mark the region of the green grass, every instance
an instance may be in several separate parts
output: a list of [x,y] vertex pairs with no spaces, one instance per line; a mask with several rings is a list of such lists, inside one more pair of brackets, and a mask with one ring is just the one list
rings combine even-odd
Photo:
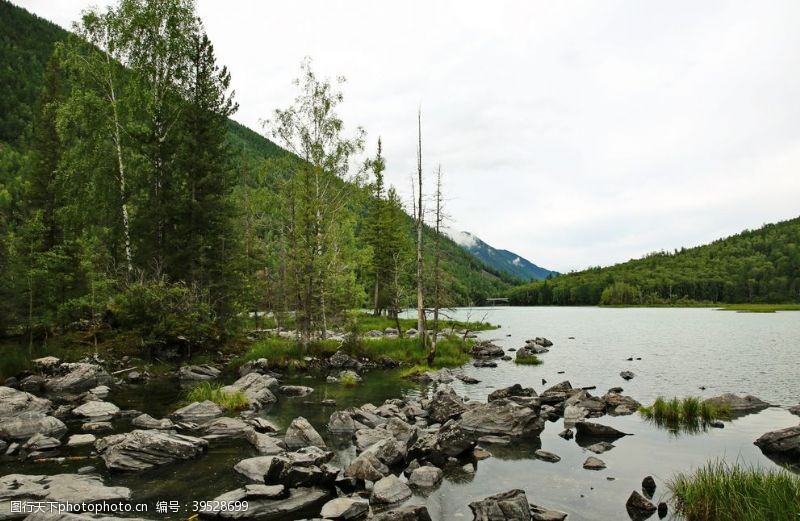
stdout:
[[712,462],[690,474],[678,474],[668,484],[673,496],[672,501],[676,512],[688,521],[771,521],[799,519],[800,515],[800,477],[786,470],[765,470],[737,465],[729,465],[721,461]]
[[[384,316],[375,317],[368,313],[361,312],[351,315],[351,318],[356,321],[359,332],[364,333],[371,330],[376,330],[383,331],[387,328],[396,328],[397,325],[394,319]],[[471,331],[480,331],[497,329],[498,327],[487,322],[474,321],[470,322],[451,320],[440,320],[440,330],[450,329],[453,328],[457,331],[467,329]],[[417,329],[417,319],[401,318],[400,323],[401,328],[404,332],[409,329]],[[432,327],[430,321],[427,327]]]
[[543,362],[538,356],[534,355],[528,356],[516,356],[514,360],[515,363],[521,365],[541,365]]
[[248,399],[241,391],[231,392],[223,392],[220,384],[204,382],[190,389],[186,396],[186,400],[190,402],[200,402],[210,400],[226,410],[231,411],[235,411],[244,409],[250,404]]
[[640,407],[639,412],[642,417],[654,421],[657,425],[676,430],[694,431],[706,428],[712,421],[730,418],[730,410],[724,407],[720,408],[703,401],[696,397],[686,397],[682,399],[675,397],[669,400],[659,396],[652,405]]
[[351,372],[343,372],[339,377],[339,382],[346,387],[355,387],[358,383],[358,378],[356,374]]
[[800,311],[800,304],[794,303],[788,304],[725,304],[719,309],[726,311],[730,311],[756,313],[773,313],[777,311]]

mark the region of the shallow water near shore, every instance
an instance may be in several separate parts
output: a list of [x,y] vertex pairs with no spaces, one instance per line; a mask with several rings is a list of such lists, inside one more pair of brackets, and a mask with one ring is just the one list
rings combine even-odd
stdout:
[[[632,490],[639,490],[642,478],[652,474],[657,481],[656,501],[668,498],[665,482],[677,472],[688,472],[714,458],[771,468],[777,467],[752,442],[766,431],[797,425],[799,420],[784,408],[800,402],[800,379],[795,362],[800,344],[800,313],[742,314],[703,309],[508,308],[456,309],[454,319],[487,320],[502,327],[478,335],[507,349],[523,347],[525,339],[543,335],[555,343],[540,366],[520,366],[500,360],[497,368],[476,368],[468,364],[463,371],[481,381],[477,385],[451,384],[459,394],[483,401],[491,390],[517,383],[541,390],[566,379],[576,387],[597,386],[590,393],[601,396],[609,387],[622,386],[625,393],[645,404],[660,396],[711,396],[729,392],[753,394],[777,406],[725,423],[725,427],[695,434],[673,433],[642,420],[637,414],[623,417],[605,416],[598,421],[633,435],[614,441],[615,448],[599,456],[608,466],[601,472],[582,469],[583,460],[593,455],[574,441],[556,436],[563,428],[562,421],[548,423],[539,440],[518,441],[506,446],[487,446],[493,457],[476,463],[475,472],[450,471],[440,487],[426,496],[416,495],[408,502],[426,504],[434,520],[473,519],[467,503],[512,488],[524,489],[530,502],[569,513],[568,520],[627,520],[624,503]],[[153,519],[156,501],[179,501],[182,506],[212,498],[247,482],[231,468],[238,460],[257,455],[247,443],[233,441],[213,444],[206,456],[145,472],[107,475],[107,484],[131,487],[136,502],[148,502]],[[369,402],[377,405],[389,398],[424,395],[430,387],[398,378],[397,371],[373,371],[365,375],[363,384],[350,388],[301,375],[287,376],[283,382],[311,386],[316,390],[306,398],[279,396],[279,402],[260,414],[284,429],[296,416],[305,416],[333,446],[325,427],[332,411]],[[124,409],[134,408],[160,418],[175,409],[184,396],[175,380],[163,379],[115,390],[108,399]],[[3,473],[51,474],[72,471],[92,461],[74,461],[63,464],[3,463]],[[337,448],[333,464],[345,465],[356,455],[352,447]],[[532,458],[538,447],[558,454],[562,461],[552,464]],[[624,381],[618,374],[625,369],[635,372],[634,380]],[[321,406],[321,399],[336,399],[337,407]],[[184,510],[165,517],[186,518]]]

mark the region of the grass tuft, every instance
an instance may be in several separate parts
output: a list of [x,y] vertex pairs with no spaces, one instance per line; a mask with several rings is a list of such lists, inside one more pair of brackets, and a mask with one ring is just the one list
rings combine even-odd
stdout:
[[539,365],[543,363],[541,359],[535,355],[525,356],[521,356],[517,355],[514,360],[516,364],[523,365]]
[[348,371],[344,371],[346,372],[341,373],[339,377],[339,382],[346,387],[355,387],[358,383],[358,378],[355,373]]
[[730,419],[730,410],[725,407],[717,407],[695,397],[686,397],[682,399],[675,397],[669,400],[659,396],[652,405],[640,407],[639,412],[641,416],[656,423],[657,425],[666,427],[675,430],[682,430],[690,432],[705,429],[713,421],[720,419]]
[[676,512],[688,521],[760,521],[797,519],[800,506],[800,477],[786,470],[765,470],[737,465],[729,465],[722,461],[711,462],[690,474],[679,474],[670,481],[668,485],[673,495],[672,499]]
[[203,382],[188,391],[186,398],[189,402],[200,402],[210,400],[226,410],[231,411],[241,410],[247,408],[249,404],[248,398],[241,391],[231,392],[223,392],[220,384],[207,382]]

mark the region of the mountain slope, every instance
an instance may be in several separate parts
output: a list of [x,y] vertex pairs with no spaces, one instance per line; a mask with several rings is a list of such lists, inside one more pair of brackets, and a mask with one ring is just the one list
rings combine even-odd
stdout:
[[484,263],[498,271],[507,273],[523,281],[540,280],[559,275],[557,272],[543,268],[508,250],[497,249],[489,245],[473,234],[464,231],[458,232],[452,231],[448,233],[453,240],[463,248]]
[[736,303],[764,302],[769,303],[800,302],[800,217],[737,234],[702,246],[673,252],[657,252],[641,258],[604,268],[593,268],[560,276],[550,281],[532,283],[510,290],[508,294],[513,304],[524,305],[668,304],[689,301]]
[[[12,220],[14,208],[18,207],[25,182],[28,144],[34,111],[42,85],[45,67],[57,42],[66,40],[69,35],[68,31],[5,0],[0,0],[0,84],[4,85],[0,92],[0,223]],[[444,269],[452,278],[449,285],[454,305],[482,303],[486,297],[497,296],[519,281],[509,275],[484,264],[447,239],[443,241]],[[237,168],[245,168],[252,172],[264,168],[264,160],[288,153],[276,144],[254,131],[230,119],[228,125],[228,139]],[[432,244],[433,230],[426,230],[426,244]],[[410,215],[408,221],[409,234],[413,234]]]

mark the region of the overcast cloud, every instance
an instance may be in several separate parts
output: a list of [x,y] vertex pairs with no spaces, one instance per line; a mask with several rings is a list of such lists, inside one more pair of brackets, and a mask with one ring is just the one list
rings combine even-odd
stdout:
[[[381,135],[388,164],[388,180],[408,196],[415,163],[416,109],[423,107],[424,168],[431,179],[436,164],[442,163],[452,228],[470,231],[495,247],[511,250],[544,267],[561,271],[619,262],[653,251],[701,244],[738,231],[800,215],[800,1],[716,1],[427,2],[198,0],[198,8],[221,61],[230,68],[240,107],[236,119],[254,129],[277,108],[287,106],[295,96],[292,84],[303,56],[312,56],[318,75],[348,77],[342,114],[350,130],[359,124],[367,130],[370,153]],[[11,0],[65,27],[92,1]]]

